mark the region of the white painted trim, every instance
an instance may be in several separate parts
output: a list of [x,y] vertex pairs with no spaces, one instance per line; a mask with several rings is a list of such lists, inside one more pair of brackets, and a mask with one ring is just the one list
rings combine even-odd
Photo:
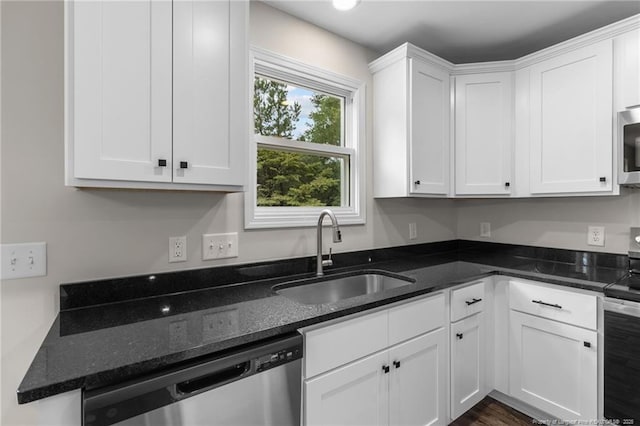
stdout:
[[[248,87],[253,87],[255,74],[262,74],[305,86],[317,90],[345,97],[345,147],[332,146],[299,141],[293,142],[279,138],[254,135],[253,120],[253,113],[251,109],[249,131],[252,136],[249,148],[248,186],[245,195],[244,211],[245,215],[245,229],[287,228],[316,226],[319,212],[326,207],[256,207],[257,195],[255,190],[257,183],[256,159],[258,146],[268,146],[300,152],[328,154],[351,158],[349,166],[351,207],[331,207],[341,225],[364,224],[366,220],[365,207],[365,183],[364,179],[366,155],[365,151],[366,87],[364,83],[352,78],[306,64],[292,58],[257,47],[252,46],[250,52],[251,71],[249,75]],[[253,106],[253,90],[250,90],[249,97]],[[358,122],[355,128],[351,125],[354,121]]]
[[508,60],[510,61],[498,61],[482,63],[471,63],[455,65],[452,71],[452,75],[463,75],[485,73],[510,72],[516,71],[514,61]]
[[375,73],[391,65],[399,60],[410,58],[417,58],[424,62],[442,69],[450,73],[456,65],[427,51],[415,46],[412,44],[407,42],[370,63],[369,68],[372,73]]
[[355,150],[352,148],[348,148],[339,146],[300,141],[294,141],[287,139],[270,136],[266,136],[255,134],[254,139],[259,146],[278,148],[292,152],[312,153],[325,154],[330,154],[338,156],[350,156],[355,154]]
[[530,417],[536,420],[542,424],[546,424],[547,421],[558,421],[561,420],[517,399],[493,389],[488,396]]
[[531,65],[566,53],[573,50],[605,40],[613,38],[621,34],[640,28],[640,14],[625,19],[576,37],[517,59],[515,62],[516,69],[527,67]]

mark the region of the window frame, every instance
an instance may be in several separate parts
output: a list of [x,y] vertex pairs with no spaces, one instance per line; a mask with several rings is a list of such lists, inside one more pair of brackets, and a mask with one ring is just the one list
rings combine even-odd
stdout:
[[[249,184],[245,193],[245,229],[283,228],[316,226],[320,211],[328,207],[335,213],[341,225],[362,224],[366,223],[364,174],[365,154],[364,145],[366,105],[365,100],[365,83],[355,79],[337,74],[263,49],[252,46],[250,52],[251,69],[250,76],[250,130],[248,180]],[[348,195],[350,202],[349,206],[287,207],[257,207],[257,152],[259,146],[268,149],[275,149],[317,155],[330,155],[340,157],[348,157]],[[254,131],[253,110],[254,80],[257,75],[304,87],[323,93],[344,97],[344,107],[343,146],[289,140],[277,137],[257,135]],[[345,191],[340,192],[344,203]],[[347,176],[343,176],[342,183]]]

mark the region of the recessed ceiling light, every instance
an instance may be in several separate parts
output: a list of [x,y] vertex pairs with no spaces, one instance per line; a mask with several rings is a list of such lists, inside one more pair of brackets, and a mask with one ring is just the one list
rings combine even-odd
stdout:
[[349,10],[355,7],[360,1],[361,0],[332,0],[334,8],[338,10],[344,11]]

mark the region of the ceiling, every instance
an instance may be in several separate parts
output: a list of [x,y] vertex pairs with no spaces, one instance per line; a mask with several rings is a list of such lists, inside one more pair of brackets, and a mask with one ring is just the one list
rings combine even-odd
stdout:
[[384,53],[407,41],[454,63],[464,63],[515,59],[565,40],[630,16],[640,13],[640,1],[575,0],[517,1],[513,0],[491,1],[476,1],[449,0],[445,1],[363,0],[356,8],[346,12],[336,11],[329,0],[261,0],[267,4],[367,47],[379,53]]

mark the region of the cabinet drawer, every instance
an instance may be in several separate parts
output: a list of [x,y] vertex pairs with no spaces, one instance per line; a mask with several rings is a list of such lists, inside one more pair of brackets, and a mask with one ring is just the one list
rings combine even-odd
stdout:
[[484,309],[485,300],[485,284],[483,280],[474,284],[461,288],[452,291],[451,298],[451,321],[454,322],[473,314],[480,312]]
[[514,280],[509,281],[509,302],[510,308],[519,311],[595,330],[597,326],[597,300],[596,296],[558,289]]
[[389,346],[415,337],[419,335],[443,326],[445,319],[445,309],[444,294],[440,294],[418,300],[389,310]]
[[366,315],[305,333],[305,377],[309,378],[326,371],[388,347],[387,320],[389,311],[385,310],[377,313]]

